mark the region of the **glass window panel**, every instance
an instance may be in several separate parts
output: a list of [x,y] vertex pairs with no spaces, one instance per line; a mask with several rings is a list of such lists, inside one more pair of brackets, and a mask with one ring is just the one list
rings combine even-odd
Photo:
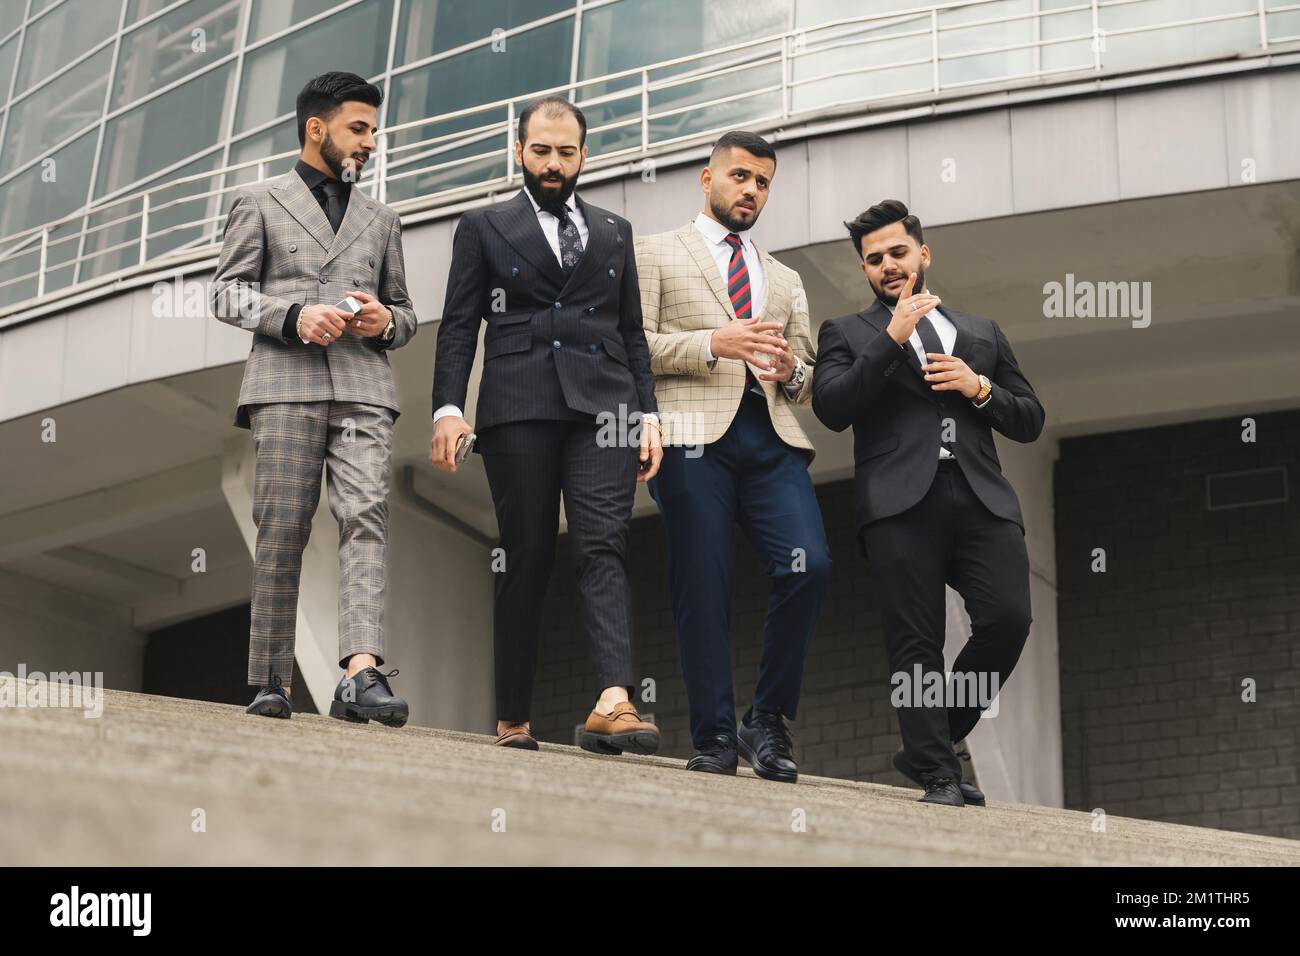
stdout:
[[18,46],[18,37],[16,36],[0,47],[0,104],[7,100],[13,68]]
[[622,0],[611,5],[584,12],[579,77],[585,79],[783,32],[790,27],[793,0],[680,0],[673,4],[672,15],[667,17],[661,0]]
[[[390,126],[556,86],[568,82],[573,32],[571,19],[566,19],[508,38],[503,48],[480,47],[392,78],[392,98],[387,120]],[[505,109],[473,114],[465,118],[431,127],[420,127],[394,140],[401,142],[422,139],[506,119]]]
[[[1257,0],[1149,0],[1149,2],[1101,9],[1102,48],[1101,53],[1102,67],[1108,69],[1123,68],[1218,56],[1255,48],[1258,44]],[[1115,36],[1112,31],[1145,26],[1157,26],[1174,21],[1229,13],[1247,14],[1240,19],[1180,27],[1169,27]]]
[[[286,28],[338,6],[344,0],[254,0],[250,34],[250,43],[272,35]],[[384,35],[386,40],[389,33],[385,27]],[[368,0],[363,0],[363,6]]]
[[99,120],[103,111],[104,94],[111,62],[111,48],[106,48],[53,82],[36,90],[20,102],[11,106],[4,147],[0,154],[0,174],[6,173],[30,160],[68,136]]
[[[236,67],[233,61],[111,120],[106,127],[96,189],[96,196],[105,195],[199,152],[217,142],[224,128],[225,107]],[[148,149],[139,148],[142,143],[150,144]]]
[[369,0],[248,54],[245,60],[236,131],[246,130],[293,111],[297,95],[308,80],[329,68],[345,70],[370,78],[382,73],[386,66],[388,42],[391,23],[392,0]]
[[573,0],[405,0],[400,10],[395,58],[395,66],[411,62],[491,36],[495,29],[507,30],[574,7]]
[[128,0],[125,22],[128,26],[160,11],[169,6],[175,4],[178,0]]
[[[844,102],[888,98],[932,88],[933,82],[930,63],[931,47],[929,16],[892,16],[855,23],[809,29],[803,32],[792,61],[792,77],[800,83],[792,89],[791,106],[792,112],[804,112]],[[924,59],[922,64],[906,66],[894,65]],[[910,0],[895,5],[913,6]]]
[[[167,85],[194,73],[233,51],[240,13],[240,0],[192,0],[183,6],[127,34],[123,37],[115,80],[111,109],[117,109]],[[200,37],[194,36],[195,29],[204,31]],[[202,40],[202,50],[194,49]]]
[[[56,220],[83,207],[86,201],[86,186],[90,178],[97,133],[93,129],[52,155],[52,164],[38,163],[0,187],[0,236],[6,236]],[[35,273],[39,265],[38,244],[29,246],[33,253],[14,256],[0,260],[0,284],[24,274],[32,275],[30,281],[0,286],[0,302],[11,303],[36,295]],[[47,262],[52,269],[47,276],[47,289],[56,289],[71,284],[73,268],[53,268],[75,259],[78,243],[76,238],[60,242],[63,238],[77,235],[81,220],[75,221],[52,232]]]
[[59,7],[28,26],[19,67],[15,94],[24,91],[116,33],[121,6],[118,0],[66,0]]
[[1292,40],[1300,38],[1300,10],[1281,12],[1282,13],[1268,13],[1267,18],[1267,25],[1270,42],[1275,43]]
[[[298,150],[296,119],[290,119],[270,129],[254,135],[231,145],[230,162],[234,164],[268,157],[291,150]],[[267,179],[292,169],[296,161],[296,156],[267,163],[264,174]],[[228,179],[228,184],[244,185],[258,180],[256,167],[251,167],[235,174]]]
[[21,0],[17,2],[8,2],[0,3],[0,37],[4,37],[18,28],[23,19],[24,5]]

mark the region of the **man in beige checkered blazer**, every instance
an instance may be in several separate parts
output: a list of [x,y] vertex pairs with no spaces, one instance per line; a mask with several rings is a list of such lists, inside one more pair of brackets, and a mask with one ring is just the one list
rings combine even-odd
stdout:
[[[384,655],[382,620],[386,577],[387,513],[393,423],[400,410],[387,351],[407,344],[418,325],[407,291],[398,215],[351,186],[372,149],[381,90],[352,73],[327,73],[310,81],[297,99],[297,119],[302,152],[294,171],[241,191],[229,211],[222,249],[211,287],[210,308],[218,319],[254,332],[239,397],[235,424],[251,428],[257,456],[253,508],[257,534],[252,596],[248,682],[261,689],[247,711],[267,716],[289,717],[300,572],[325,467],[330,507],[340,529],[339,664],[347,670],[329,710],[333,717],[360,722],[375,719],[395,727],[406,723],[408,708],[378,669]],[[349,296],[361,305],[356,313],[335,307]]]
[[[659,475],[647,483],[668,528],[674,618],[696,752],[688,770],[735,774],[738,748],[761,778],[790,782],[798,778],[792,741],[784,720],[795,717],[807,648],[825,590],[831,560],[808,466],[815,451],[791,410],[810,401],[814,358],[805,297],[799,275],[755,247],[749,235],[766,202],[777,164],[774,149],[754,133],[731,131],[719,139],[700,178],[705,210],[675,232],[639,237],[635,243],[645,325],[665,450]],[[736,726],[729,629],[735,527],[738,522],[764,559],[772,583],[756,689],[751,708]]]

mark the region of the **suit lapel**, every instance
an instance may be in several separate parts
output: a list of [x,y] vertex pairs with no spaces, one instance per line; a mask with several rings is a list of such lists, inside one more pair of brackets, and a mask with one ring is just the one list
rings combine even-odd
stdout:
[[488,218],[511,246],[521,255],[551,279],[558,289],[566,283],[561,267],[542,230],[530,200],[522,190],[514,198],[490,210]]
[[582,212],[588,231],[588,240],[581,257],[564,283],[562,294],[571,286],[577,286],[586,281],[590,274],[604,262],[609,251],[616,241],[617,227],[602,211],[589,206],[580,197],[576,197],[576,203]]
[[973,337],[973,333],[970,320],[965,314],[951,310],[941,309],[942,314],[952,322],[956,331],[956,335],[952,354],[956,357],[965,358]]
[[325,214],[316,199],[296,171],[292,171],[280,177],[278,184],[272,188],[271,194],[315,239],[328,252],[336,237]]
[[755,246],[762,266],[764,282],[764,300],[761,304],[761,313],[754,313],[761,316],[761,321],[778,321],[784,324],[789,312],[789,304],[791,300],[791,290],[784,278],[784,272],[776,267],[775,259],[768,253]]
[[329,262],[344,250],[350,247],[374,218],[378,211],[379,204],[362,193],[360,189],[354,186],[350,194],[344,218],[337,233],[332,236],[332,241],[326,254],[325,263]]
[[737,318],[723,279],[704,238],[691,221],[679,232],[678,236],[692,256],[705,279],[730,320]]

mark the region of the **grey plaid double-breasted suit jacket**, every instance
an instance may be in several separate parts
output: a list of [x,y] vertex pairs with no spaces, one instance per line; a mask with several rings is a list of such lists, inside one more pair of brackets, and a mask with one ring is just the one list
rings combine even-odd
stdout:
[[[236,425],[249,428],[248,405],[273,402],[350,401],[382,406],[400,414],[394,379],[386,350],[404,346],[417,332],[417,320],[407,291],[399,214],[353,187],[339,232],[335,235],[323,210],[297,172],[292,171],[239,192],[228,214],[225,237],[209,295],[209,307],[217,319],[255,332],[238,399]],[[395,338],[385,347],[377,338],[346,333],[328,346],[309,344],[282,335],[286,315],[292,305],[335,304],[352,288],[375,296],[393,315]]]

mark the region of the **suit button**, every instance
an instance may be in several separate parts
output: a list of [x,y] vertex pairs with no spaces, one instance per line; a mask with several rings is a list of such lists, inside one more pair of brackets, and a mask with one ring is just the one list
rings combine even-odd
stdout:
[[369,257],[367,261],[370,268],[374,268],[375,263],[373,257]]
[[610,268],[608,271],[608,276],[613,279],[616,275],[616,272],[614,268]]
[[560,340],[554,340],[552,343],[552,347],[555,349],[561,349],[561,344]]
[[322,275],[318,277],[321,284],[327,284],[328,280],[327,276]]
[[596,353],[598,350],[598,345],[593,343],[589,347],[589,351],[592,353]]
[[511,272],[511,277],[517,277],[520,271],[518,267],[512,267]]
[[296,244],[290,244],[287,250],[291,253],[296,253],[298,248]]
[[562,303],[558,301],[554,303],[554,309],[559,311],[562,307]]
[[595,307],[590,307],[586,310],[587,314],[593,314],[597,311]]

